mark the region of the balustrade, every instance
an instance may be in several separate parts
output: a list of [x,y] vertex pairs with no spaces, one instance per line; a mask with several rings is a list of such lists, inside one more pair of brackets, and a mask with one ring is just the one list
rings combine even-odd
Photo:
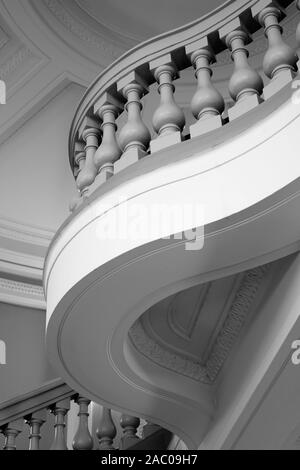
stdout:
[[[298,57],[295,50],[283,40],[281,21],[288,12],[287,8],[293,1],[283,0],[276,1],[254,0],[249,9],[248,2],[243,13],[239,9],[226,15],[226,6],[222,19],[220,13],[216,13],[215,23],[211,18],[210,26],[202,29],[200,20],[198,33],[191,26],[191,38],[187,32],[170,32],[173,42],[168,41],[167,34],[152,43],[151,54],[147,44],[141,46],[141,52],[134,49],[131,62],[129,53],[102,74],[100,79],[93,84],[78,110],[71,129],[70,142],[71,161],[79,195],[70,205],[70,210],[74,211],[97,187],[127,167],[143,158],[172,145],[180,144],[185,123],[185,115],[175,99],[175,88],[174,81],[180,77],[180,71],[192,65],[195,70],[197,89],[191,102],[191,110],[197,122],[191,125],[190,134],[184,137],[193,139],[218,128],[238,118],[271,97],[293,79],[297,70]],[[227,48],[231,52],[234,68],[228,84],[229,93],[235,103],[228,110],[229,121],[223,115],[225,108],[224,98],[213,83],[213,64],[218,62],[218,54]],[[265,86],[261,74],[248,63],[249,52],[247,46],[251,41],[251,33],[262,27],[267,39],[267,46],[261,67],[269,82]],[[142,116],[142,99],[148,92],[150,87],[156,80],[160,97],[160,103],[153,116],[153,125],[157,137],[150,142],[151,136]],[[127,121],[118,134],[116,120],[125,108],[127,115]],[[296,32],[297,43],[300,48],[300,23]],[[300,0],[294,2],[300,10]],[[143,47],[147,52],[142,56]],[[168,45],[164,48],[164,39]]]
[[[66,439],[66,434],[67,418],[70,411],[70,403],[72,399],[78,405],[78,423],[72,444],[72,449],[77,451],[82,450],[120,450],[128,449],[141,440],[137,435],[138,428],[140,427],[140,419],[126,414],[120,415],[120,429],[122,429],[122,433],[117,433],[117,427],[112,416],[112,411],[107,408],[103,408],[101,418],[96,431],[96,436],[98,440],[98,447],[91,434],[89,424],[90,408],[90,400],[80,395],[74,393],[69,397],[55,402],[45,408],[39,409],[18,419],[11,421],[0,427],[0,433],[2,433],[5,439],[3,450],[17,450],[18,438],[19,434],[28,429],[24,424],[28,425],[29,429],[28,438],[28,450],[40,450],[40,443],[43,433],[44,425],[48,420],[49,414],[54,414],[54,438],[50,450],[68,450]],[[153,432],[160,428],[155,426]],[[49,427],[44,431],[49,433]],[[73,417],[71,420],[73,428]]]

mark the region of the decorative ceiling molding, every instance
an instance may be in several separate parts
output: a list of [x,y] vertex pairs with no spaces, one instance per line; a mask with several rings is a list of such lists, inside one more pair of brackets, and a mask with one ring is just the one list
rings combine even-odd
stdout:
[[6,249],[0,249],[0,272],[7,274],[11,276],[32,279],[41,282],[43,273],[44,258]]
[[46,306],[43,289],[41,286],[36,285],[2,278],[0,278],[0,302],[32,308],[36,309],[45,310]]
[[246,272],[234,297],[226,318],[209,354],[208,358],[205,364],[190,359],[180,354],[175,353],[157,343],[146,331],[143,325],[143,320],[139,319],[130,329],[129,334],[132,343],[136,349],[150,360],[160,366],[182,375],[206,384],[213,384],[230,353],[248,317],[263,280],[270,270],[270,265],[265,265],[250,270]]
[[[52,29],[60,36],[69,47],[82,54],[94,63],[104,67],[108,65],[135,44],[127,38],[116,35],[113,31],[95,21],[74,2],[63,1],[59,0],[31,0],[31,5],[39,14],[45,24]],[[51,18],[55,18],[60,26],[57,28]],[[79,40],[74,43],[74,38]]]
[[11,220],[0,216],[0,236],[6,238],[33,245],[48,248],[53,237],[55,232],[43,228],[21,223],[17,221]]

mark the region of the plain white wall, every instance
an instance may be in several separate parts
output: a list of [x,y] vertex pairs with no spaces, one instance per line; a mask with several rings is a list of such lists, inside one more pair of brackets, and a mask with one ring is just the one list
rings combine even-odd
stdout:
[[69,214],[69,202],[76,193],[76,188],[69,164],[68,153],[68,138],[71,121],[74,115],[76,107],[84,91],[82,87],[74,84],[70,84],[31,119],[9,139],[0,148],[0,216],[12,219],[22,223],[55,231]]

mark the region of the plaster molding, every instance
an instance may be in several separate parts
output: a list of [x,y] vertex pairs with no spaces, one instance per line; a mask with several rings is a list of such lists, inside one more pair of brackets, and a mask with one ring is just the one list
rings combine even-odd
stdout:
[[33,279],[37,281],[41,281],[43,273],[44,258],[6,249],[0,249],[0,272],[10,275],[24,278]]
[[33,245],[48,248],[49,244],[54,236],[55,232],[48,229],[27,224],[26,225],[14,220],[9,219],[0,216],[0,236],[6,238]]
[[27,60],[33,57],[34,57],[34,55],[32,51],[25,46],[23,46],[4,63],[0,68],[0,76],[2,80],[7,81],[8,81],[13,73],[16,72],[17,68],[21,65]]
[[32,308],[43,310],[47,309],[42,286],[21,282],[3,278],[0,278],[0,302]]
[[129,335],[131,341],[136,349],[150,360],[161,366],[173,371],[177,373],[206,384],[213,384],[230,353],[250,313],[255,298],[258,293],[262,282],[270,269],[270,265],[266,265],[252,269],[246,272],[238,289],[228,312],[227,316],[211,350],[207,360],[204,365],[180,354],[173,352],[159,344],[145,330],[142,319],[140,319],[130,328]]

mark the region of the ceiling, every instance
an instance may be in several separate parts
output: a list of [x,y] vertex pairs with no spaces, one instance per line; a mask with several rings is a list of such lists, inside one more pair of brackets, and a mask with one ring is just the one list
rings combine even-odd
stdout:
[[73,0],[84,10],[99,23],[104,25],[115,32],[139,41],[149,38],[184,25],[197,19],[210,12],[221,5],[228,2],[221,0],[212,0],[208,1],[190,0],[151,0]]

